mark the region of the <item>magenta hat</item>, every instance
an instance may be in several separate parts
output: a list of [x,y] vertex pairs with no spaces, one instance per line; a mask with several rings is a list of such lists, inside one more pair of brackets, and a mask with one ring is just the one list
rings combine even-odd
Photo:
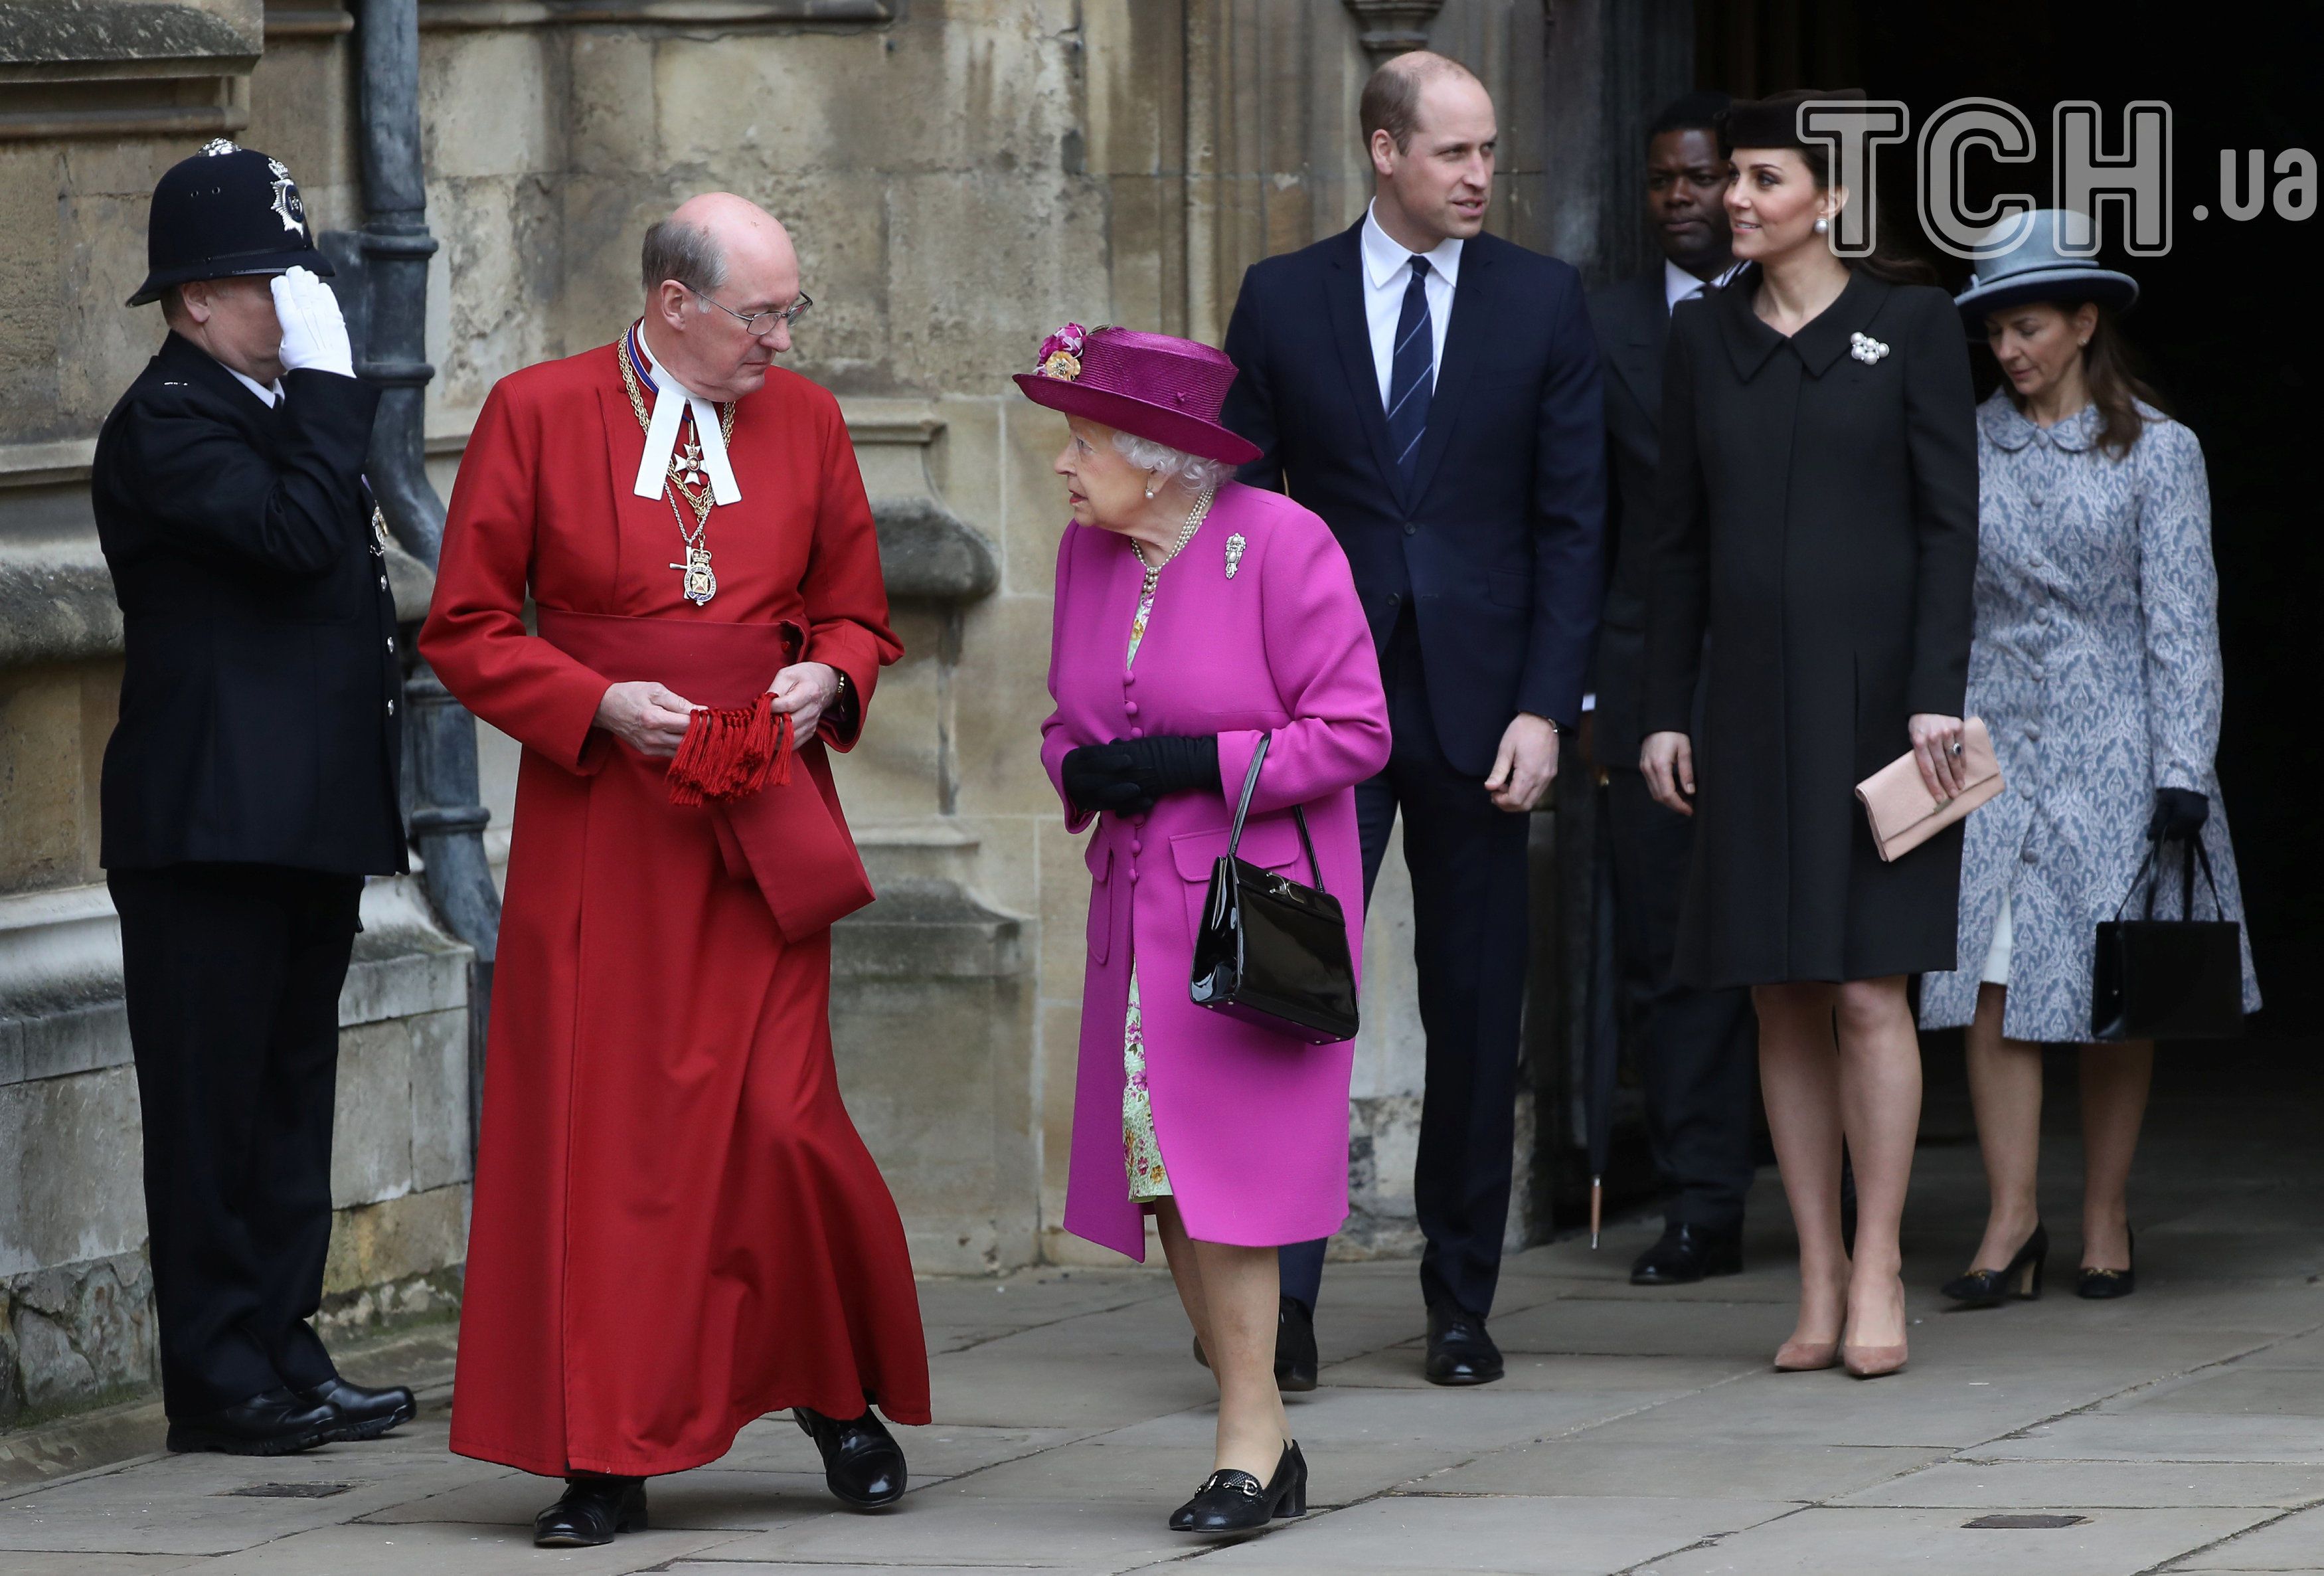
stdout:
[[1040,347],[1035,373],[1015,374],[1014,382],[1035,402],[1071,416],[1080,416],[1185,453],[1238,465],[1259,457],[1259,448],[1220,424],[1220,407],[1238,371],[1223,352],[1191,340],[1110,327],[1089,330],[1070,323],[1050,336]]

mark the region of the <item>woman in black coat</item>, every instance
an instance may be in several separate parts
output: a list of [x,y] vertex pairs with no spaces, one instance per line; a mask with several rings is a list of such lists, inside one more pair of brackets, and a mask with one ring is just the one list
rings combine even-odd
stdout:
[[[1954,967],[1960,828],[1884,864],[1853,787],[1909,750],[1941,797],[1957,791],[1977,536],[1977,465],[1968,350],[1949,298],[1876,258],[1850,265],[1833,254],[1827,234],[1849,195],[1831,182],[1821,148],[1802,145],[1795,116],[1803,94],[1733,106],[1723,138],[1737,171],[1727,198],[1737,257],[1748,264],[1726,289],[1676,310],[1666,365],[1660,525],[1650,606],[1642,770],[1659,801],[1702,818],[1674,973],[1683,985],[1754,987],[1767,1113],[1802,1248],[1800,1323],[1775,1360],[1785,1370],[1846,1366],[1860,1378],[1901,1369],[1906,1348],[1898,1230],[1919,1114],[1921,1074],[1905,976]],[[1859,1212],[1852,1266],[1841,1240],[1842,1138],[1855,1173]],[[1692,740],[1690,705],[1709,634],[1705,736]]]

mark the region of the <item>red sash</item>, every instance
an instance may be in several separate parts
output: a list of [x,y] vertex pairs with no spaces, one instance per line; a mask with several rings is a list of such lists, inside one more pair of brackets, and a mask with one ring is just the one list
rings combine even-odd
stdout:
[[[786,941],[801,942],[874,900],[875,895],[844,821],[823,744],[813,739],[800,742],[796,757],[807,774],[791,773],[744,798],[710,800],[701,807],[713,820],[728,874],[754,880]],[[722,708],[752,706],[780,668],[797,660],[807,634],[794,621],[768,624],[700,623],[576,613],[543,606],[538,609],[539,635],[611,682],[660,682],[697,705]]]

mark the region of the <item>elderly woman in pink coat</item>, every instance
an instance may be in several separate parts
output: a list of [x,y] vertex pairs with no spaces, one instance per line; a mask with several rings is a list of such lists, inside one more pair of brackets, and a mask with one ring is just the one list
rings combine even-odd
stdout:
[[1269,740],[1239,850],[1241,859],[1313,884],[1292,811],[1303,806],[1325,889],[1343,906],[1351,960],[1361,958],[1361,871],[1352,788],[1385,766],[1390,742],[1378,663],[1346,560],[1323,521],[1285,496],[1232,483],[1231,468],[1257,451],[1217,421],[1235,367],[1216,349],[1166,336],[1070,325],[1043,345],[1036,373],[1016,380],[1029,398],[1065,415],[1070,432],[1056,463],[1073,515],[1059,548],[1044,760],[1074,831],[1090,826],[1088,944],[1066,1229],[1142,1260],[1145,1213],[1153,1213],[1179,1295],[1221,1390],[1213,1473],[1170,1521],[1177,1530],[1231,1533],[1305,1511],[1305,1464],[1289,1433],[1273,1370],[1278,1309],[1277,1246],[1328,1237],[1346,1216],[1350,1044],[1318,1045],[1195,1006],[1189,991],[1194,940],[1214,862],[1226,851],[1236,802],[1262,736]]

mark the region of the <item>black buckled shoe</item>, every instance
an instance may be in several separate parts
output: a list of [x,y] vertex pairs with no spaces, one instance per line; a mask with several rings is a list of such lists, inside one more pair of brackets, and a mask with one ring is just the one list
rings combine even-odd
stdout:
[[1661,1237],[1633,1263],[1629,1283],[1638,1286],[1665,1286],[1692,1284],[1711,1276],[1735,1275],[1742,1272],[1740,1226],[1722,1230],[1692,1223],[1669,1223]]
[[2129,1249],[2135,1266],[2122,1269],[2082,1267],[2078,1276],[2077,1295],[2084,1299],[2105,1300],[2133,1295],[2136,1286],[2135,1265],[2135,1231],[2129,1234]]
[[824,1459],[827,1488],[845,1505],[868,1511],[893,1505],[902,1498],[908,1483],[906,1461],[899,1444],[881,1422],[868,1407],[861,1417],[838,1421],[805,1407],[794,1408],[795,1420],[816,1442]]
[[206,1415],[186,1420],[172,1420],[166,1433],[166,1449],[180,1453],[208,1452],[252,1456],[273,1456],[304,1452],[337,1439],[344,1419],[329,1404],[314,1404],[280,1387]]
[[534,1543],[538,1548],[590,1547],[610,1544],[617,1534],[648,1530],[649,1523],[644,1479],[632,1477],[594,1476],[570,1478],[560,1499],[536,1516]]
[[336,1442],[358,1442],[375,1438],[416,1417],[416,1400],[411,1390],[403,1387],[373,1389],[355,1385],[336,1375],[329,1382],[297,1392],[300,1397],[311,1405],[334,1406],[343,1421],[329,1437]]
[[1213,1471],[1190,1500],[1176,1509],[1169,1518],[1170,1530],[1208,1535],[1230,1534],[1262,1528],[1275,1519],[1305,1516],[1307,1470],[1296,1442],[1286,1443],[1270,1481],[1263,1485],[1252,1475],[1234,1469]]
[[2009,1299],[2039,1300],[2049,1244],[2045,1225],[2038,1222],[2024,1243],[2004,1268],[1974,1268],[1942,1284],[1940,1294],[1970,1307],[1994,1307]]
[[1425,1375],[1429,1382],[1442,1386],[1464,1386],[1484,1384],[1502,1378],[1506,1370],[1503,1357],[1486,1331],[1484,1319],[1451,1304],[1437,1304],[1429,1310]]

